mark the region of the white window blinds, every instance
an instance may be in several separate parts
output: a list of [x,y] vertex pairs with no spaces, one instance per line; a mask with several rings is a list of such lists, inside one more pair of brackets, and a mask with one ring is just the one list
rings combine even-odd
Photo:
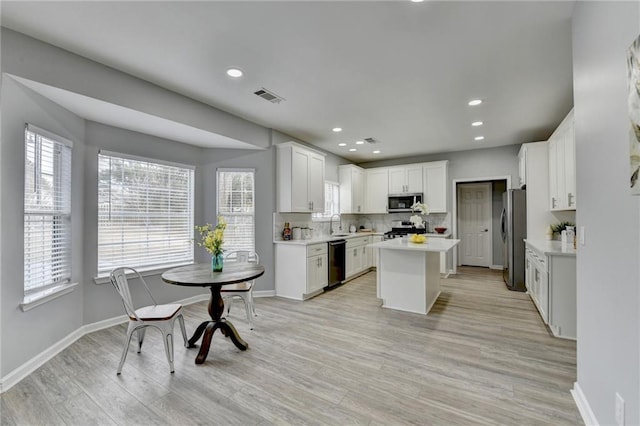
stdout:
[[224,243],[223,247],[225,251],[240,250],[255,251],[255,226],[254,185],[255,173],[253,169],[217,169],[217,202],[218,214],[224,217],[228,225],[224,235]]
[[194,173],[192,167],[157,163],[149,160],[103,152],[98,155],[98,275],[106,274],[116,267],[127,266],[144,270],[184,263],[193,262],[193,209]]
[[31,125],[26,125],[25,132],[24,232],[24,290],[25,294],[58,284],[70,282],[71,276],[71,165],[72,147],[71,142]]

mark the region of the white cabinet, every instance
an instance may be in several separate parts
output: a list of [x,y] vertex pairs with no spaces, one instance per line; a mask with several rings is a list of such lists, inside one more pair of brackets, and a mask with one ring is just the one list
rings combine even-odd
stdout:
[[399,167],[393,167],[388,169],[389,176],[388,185],[388,193],[391,194],[416,193],[423,193],[423,174],[422,165],[418,164],[419,165],[410,165]]
[[576,286],[576,256],[551,253],[544,253],[527,241],[526,246],[526,257],[525,284],[528,292],[543,320],[549,327],[554,336],[572,339],[576,338],[577,329]]
[[324,154],[308,149],[292,142],[277,145],[277,156],[278,212],[324,212],[324,181],[325,163]]
[[321,293],[328,284],[328,243],[320,243],[308,245],[280,243],[275,245],[275,284],[277,296],[299,300],[303,300]]
[[315,255],[307,258],[307,277],[306,286],[307,294],[309,294],[322,289],[328,285],[328,255],[325,251],[325,254]]
[[550,184],[549,186],[549,160],[548,156],[549,148],[549,143],[545,141],[544,142],[524,143],[520,149],[520,158],[524,159],[524,163],[526,188],[526,214],[527,238],[534,240],[537,239],[544,239],[547,228],[551,223],[558,221],[550,211],[548,205]]
[[365,213],[364,196],[364,172],[362,168],[354,165],[341,165],[339,169],[340,197],[340,213]]
[[549,160],[549,197],[550,209],[555,211],[562,210],[576,210],[576,182],[575,159],[575,143],[573,109],[554,132],[550,138],[548,150]]
[[548,283],[547,260],[545,255],[529,246],[527,246],[526,251],[525,281],[525,285],[529,292],[529,294],[545,323],[549,324],[548,313],[548,308],[549,304],[548,295]]
[[369,248],[366,246],[371,243],[371,236],[365,236],[361,237],[356,237],[348,239],[346,245],[345,272],[345,278],[348,280],[367,271],[371,267],[370,263]]
[[423,201],[428,207],[430,213],[447,213],[447,193],[448,171],[448,161],[438,161],[423,164],[423,174],[424,188]]
[[389,172],[387,168],[373,168],[371,169],[365,169],[364,178],[364,193],[365,213],[387,213],[388,192]]

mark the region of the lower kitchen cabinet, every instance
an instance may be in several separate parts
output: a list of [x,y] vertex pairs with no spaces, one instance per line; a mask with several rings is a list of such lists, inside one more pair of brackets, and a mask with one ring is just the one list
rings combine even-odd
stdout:
[[348,280],[369,270],[371,263],[369,252],[371,250],[366,246],[371,243],[371,236],[365,236],[361,237],[357,237],[348,239],[346,244],[345,275],[345,279]]
[[542,319],[548,325],[554,336],[572,339],[576,338],[577,309],[576,304],[576,261],[575,250],[569,244],[569,248],[563,246],[557,241],[534,242],[526,241],[525,278],[525,283],[527,291],[539,312]]
[[328,254],[324,254],[312,256],[307,258],[307,284],[306,289],[308,294],[312,293],[317,290],[321,290],[328,285]]
[[275,244],[275,287],[277,296],[299,300],[303,300],[314,296],[322,292],[324,287],[328,286],[328,243],[322,243],[307,245],[282,243],[284,244]]

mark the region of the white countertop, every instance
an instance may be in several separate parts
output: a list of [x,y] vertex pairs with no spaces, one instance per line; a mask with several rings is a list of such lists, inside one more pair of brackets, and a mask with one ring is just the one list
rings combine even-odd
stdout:
[[380,232],[358,232],[354,233],[333,235],[323,235],[306,240],[305,239],[291,240],[275,240],[272,242],[277,244],[304,245],[308,245],[321,243],[325,243],[330,241],[343,239],[347,240],[353,238],[359,237],[374,236],[381,236],[384,234]]
[[[357,237],[372,236],[383,236],[384,232],[357,232],[355,233],[333,235],[323,235],[306,240],[305,239],[289,240],[274,240],[273,243],[280,244],[285,244],[308,245],[327,242],[342,239],[348,239]],[[448,231],[442,234],[436,233],[428,233],[422,234],[428,237],[443,239],[451,238],[451,232]]]
[[409,250],[431,252],[446,252],[450,250],[460,242],[460,239],[439,238],[427,237],[427,242],[419,244],[410,242],[408,238],[397,238],[385,241],[370,244],[369,247],[382,249],[403,250]]
[[573,243],[562,244],[562,241],[552,240],[534,240],[524,239],[525,243],[531,246],[538,251],[550,256],[576,256],[577,250],[573,248]]

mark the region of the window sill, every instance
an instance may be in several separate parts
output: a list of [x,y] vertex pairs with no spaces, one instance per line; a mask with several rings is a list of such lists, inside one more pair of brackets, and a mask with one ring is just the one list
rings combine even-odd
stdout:
[[[194,262],[189,262],[185,263],[181,263],[169,265],[160,268],[156,268],[145,270],[134,268],[144,277],[158,275],[172,268],[194,264]],[[110,275],[108,274],[106,275],[99,275],[93,278],[94,284],[100,285],[110,283]],[[127,274],[127,278],[135,276],[131,274]]]
[[24,297],[23,301],[20,305],[23,312],[25,312],[43,304],[51,300],[55,299],[71,292],[78,286],[78,283],[68,283],[59,285],[37,292],[32,293]]

